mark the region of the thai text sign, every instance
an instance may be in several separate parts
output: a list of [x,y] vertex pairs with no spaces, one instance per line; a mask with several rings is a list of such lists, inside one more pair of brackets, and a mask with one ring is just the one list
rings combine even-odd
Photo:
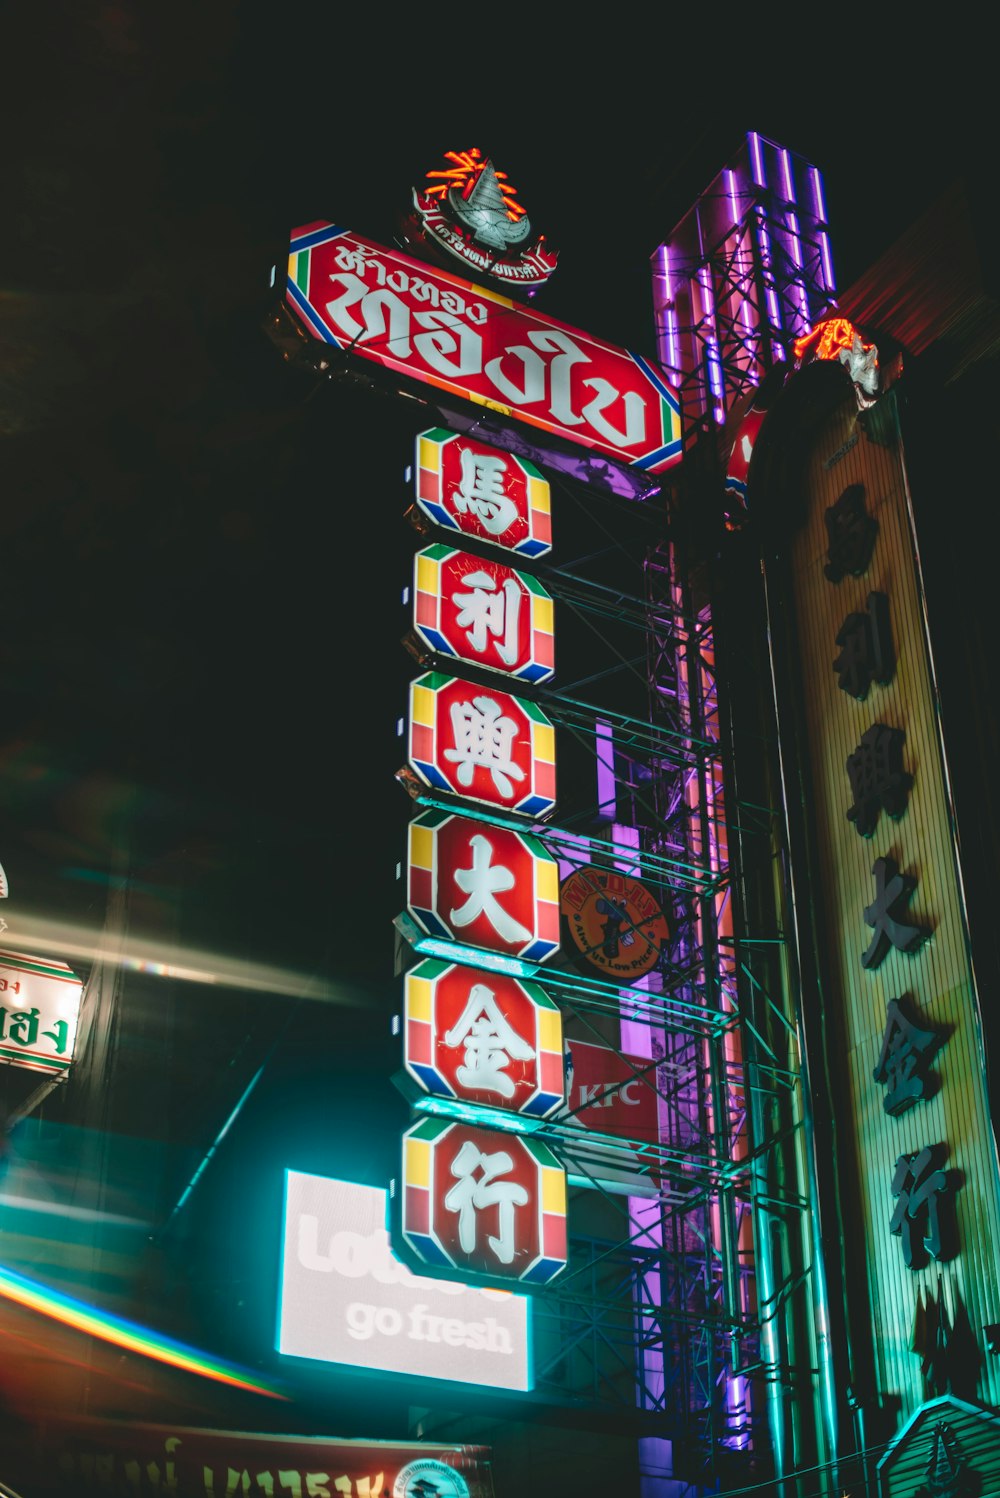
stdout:
[[453,1380],[490,1387],[526,1390],[530,1387],[528,1300],[520,1295],[417,1276],[392,1253],[386,1223],[386,1192],[376,1188],[288,1170],[286,1177],[278,1351],[283,1354],[401,1374]]
[[565,1100],[561,1012],[539,985],[502,975],[428,959],[405,974],[405,1068],[426,1093],[539,1117],[548,1115]]
[[436,269],[330,223],[315,222],[294,230],[290,250],[287,296],[291,305],[312,335],[393,370],[488,407],[560,437],[649,472],[662,472],[681,458],[680,404],[662,373],[643,358],[540,315],[491,290]]
[[83,983],[65,963],[0,949],[0,1060],[36,1070],[59,1074],[67,1072],[72,1062]]
[[452,657],[533,684],[551,679],[554,669],[553,600],[534,577],[503,564],[440,545],[431,545],[416,554],[414,572],[414,627],[421,640],[438,654]]
[[62,1477],[58,1492],[152,1495],[169,1494],[174,1498],[198,1498],[226,1494],[248,1498],[381,1498],[414,1498],[425,1492],[440,1498],[493,1498],[489,1447],[425,1442],[362,1440],[67,1418],[56,1430],[49,1426],[39,1460],[39,1475]]
[[461,679],[430,672],[410,684],[409,763],[430,788],[449,791],[463,798],[537,817],[547,815],[555,806],[555,734],[549,719],[532,703],[491,688],[479,688]]
[[545,962],[559,946],[558,863],[535,836],[434,809],[416,818],[409,825],[408,910],[421,929],[432,935],[535,962]]
[[426,1119],[404,1135],[402,1214],[402,1237],[416,1257],[429,1265],[529,1284],[547,1284],[566,1266],[566,1179],[562,1165],[547,1147],[525,1136],[436,1119]]
[[420,433],[416,441],[416,498],[418,506],[436,525],[532,559],[551,551],[551,487],[533,463],[466,436],[439,428]]

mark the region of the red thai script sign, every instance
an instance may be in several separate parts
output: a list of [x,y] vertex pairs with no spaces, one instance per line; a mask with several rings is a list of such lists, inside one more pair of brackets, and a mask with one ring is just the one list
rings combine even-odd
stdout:
[[414,571],[414,626],[418,636],[434,651],[532,684],[550,679],[554,672],[553,600],[537,579],[502,563],[436,544],[416,553]]
[[206,1494],[281,1494],[293,1498],[320,1498],[321,1494],[380,1495],[409,1498],[428,1491],[445,1498],[493,1498],[489,1447],[285,1435],[81,1419],[68,1421],[49,1437],[38,1459],[52,1476],[76,1477],[87,1493],[171,1493],[176,1498],[206,1498]]
[[646,359],[534,312],[489,289],[430,267],[403,254],[328,223],[314,222],[293,231],[286,293],[290,304],[313,336],[393,370],[462,397],[652,474],[678,463],[682,453],[679,398],[662,373]]

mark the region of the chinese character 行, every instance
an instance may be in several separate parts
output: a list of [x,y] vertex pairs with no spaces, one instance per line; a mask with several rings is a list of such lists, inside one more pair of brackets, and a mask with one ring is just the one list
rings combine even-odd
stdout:
[[477,1233],[476,1212],[494,1206],[498,1207],[499,1235],[489,1235],[487,1240],[497,1259],[504,1264],[512,1263],[514,1256],[514,1208],[528,1203],[528,1191],[514,1181],[505,1182],[497,1179],[513,1170],[513,1159],[505,1150],[483,1155],[471,1139],[466,1139],[452,1162],[451,1171],[457,1182],[445,1196],[444,1203],[447,1210],[459,1213],[459,1244],[465,1253],[472,1253],[476,1247]]
[[957,1172],[944,1170],[940,1166],[941,1148],[928,1146],[919,1151],[898,1156],[891,1187],[892,1194],[897,1200],[890,1223],[890,1232],[901,1237],[905,1265],[912,1270],[922,1268],[929,1254],[938,1261],[953,1257],[953,1194],[959,1183]]

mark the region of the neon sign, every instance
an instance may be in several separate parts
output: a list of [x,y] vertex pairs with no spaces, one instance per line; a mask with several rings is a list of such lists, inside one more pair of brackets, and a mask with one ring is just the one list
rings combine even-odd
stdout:
[[465,661],[478,667],[531,683],[547,681],[554,673],[553,600],[536,578],[503,564],[441,545],[433,545],[416,553],[414,569],[414,629],[421,640],[435,653]]

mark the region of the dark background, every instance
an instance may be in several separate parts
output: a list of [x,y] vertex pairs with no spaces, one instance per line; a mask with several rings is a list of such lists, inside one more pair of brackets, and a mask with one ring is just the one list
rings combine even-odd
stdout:
[[[983,95],[967,61],[955,72],[948,39],[890,38],[876,55],[869,38],[762,34],[757,24],[616,14],[543,38],[521,18],[442,16],[227,4],[137,6],[59,1],[3,12],[6,215],[0,254],[0,493],[2,497],[3,633],[0,642],[0,855],[11,884],[4,941],[16,949],[22,916],[97,935],[118,882],[128,880],[130,926],[157,951],[276,965],[290,974],[284,993],[133,978],[106,1126],[163,1143],[151,1209],[166,1255],[133,1294],[172,1275],[169,1313],[178,1327],[260,1362],[271,1356],[273,1263],[284,1165],[386,1184],[407,1112],[387,1078],[398,1057],[387,1024],[399,1000],[390,921],[403,902],[394,878],[410,804],[392,776],[403,756],[393,731],[410,671],[398,601],[416,539],[402,518],[414,433],[428,423],[402,403],[288,370],[262,330],[293,226],[323,217],[390,243],[411,190],[450,148],[481,147],[505,170],[562,261],[537,309],[653,356],[648,258],[753,127],[824,171],[836,278],[844,288],[957,172],[981,173],[993,150]],[[199,1188],[192,1228],[170,1219],[183,1187],[261,1062],[267,1073]],[[186,1231],[202,1246],[180,1269],[167,1250]],[[71,1119],[69,1090],[44,1115],[54,1128]]]

